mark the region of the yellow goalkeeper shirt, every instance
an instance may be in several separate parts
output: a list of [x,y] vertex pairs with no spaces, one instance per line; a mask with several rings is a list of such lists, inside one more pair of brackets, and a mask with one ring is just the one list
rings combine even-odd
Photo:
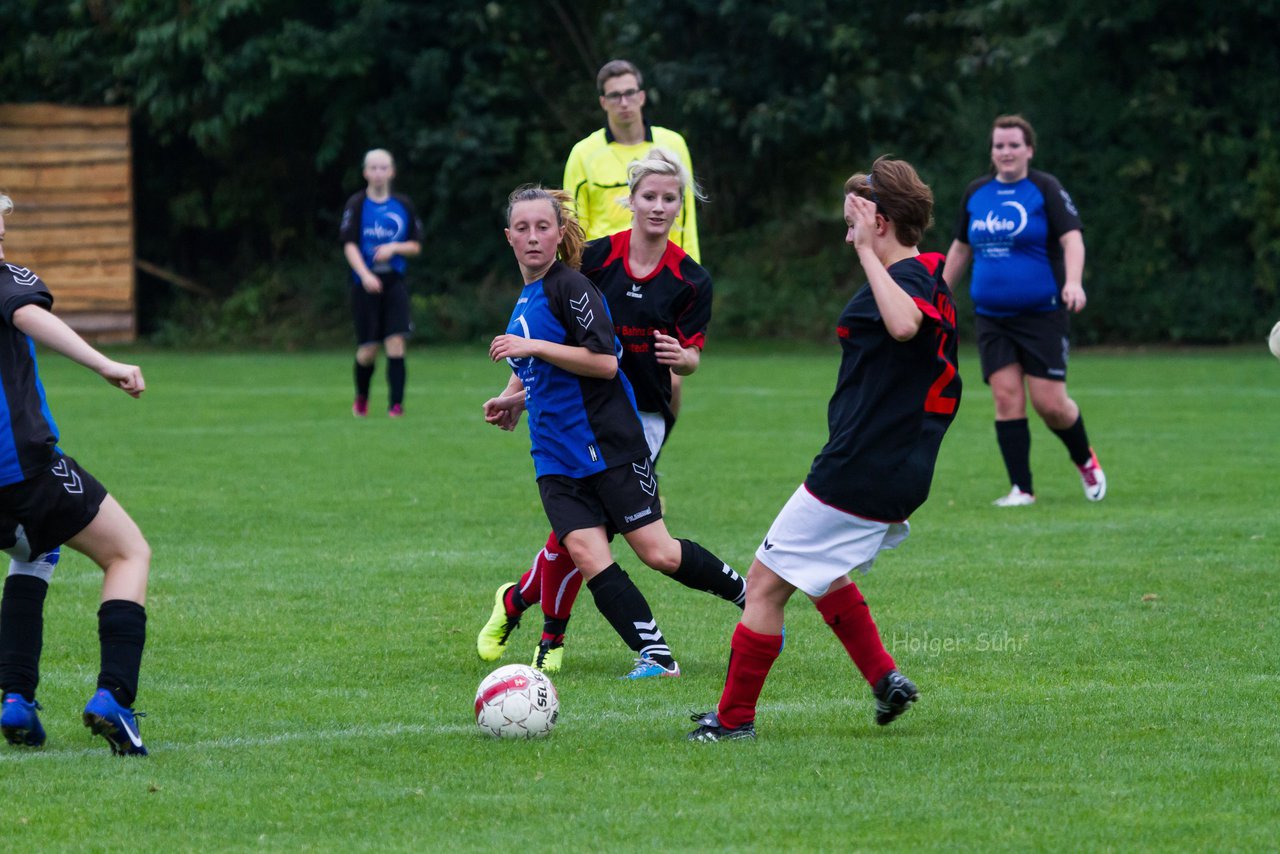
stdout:
[[[632,223],[627,176],[628,166],[632,161],[642,157],[655,146],[667,149],[678,156],[692,177],[693,169],[686,142],[679,133],[660,127],[646,125],[646,139],[637,145],[618,144],[607,125],[577,143],[573,148],[565,165],[564,188],[573,195],[576,214],[583,227],[588,241],[630,228]],[[669,239],[678,245],[696,262],[700,261],[696,221],[695,199],[691,186],[686,188],[682,207]]]

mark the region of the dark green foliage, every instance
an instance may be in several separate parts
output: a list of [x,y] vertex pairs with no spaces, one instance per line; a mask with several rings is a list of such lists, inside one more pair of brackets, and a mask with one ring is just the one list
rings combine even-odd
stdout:
[[[341,202],[361,185],[359,159],[368,147],[388,147],[398,156],[399,187],[417,200],[428,231],[425,256],[413,265],[423,332],[428,339],[469,340],[490,334],[504,322],[514,266],[500,232],[504,196],[521,182],[557,185],[571,144],[600,125],[593,73],[607,59],[626,55],[645,70],[650,120],[684,132],[710,201],[701,212],[706,264],[718,281],[717,335],[825,335],[832,307],[856,284],[851,256],[840,249],[839,185],[843,179],[886,151],[914,162],[935,189],[938,222],[925,247],[945,251],[961,190],[988,166],[986,140],[993,116],[1021,111],[1041,134],[1034,165],[1058,175],[1080,205],[1086,224],[1088,309],[1074,325],[1081,342],[1254,341],[1280,312],[1280,144],[1280,56],[1262,34],[1280,27],[1278,2],[1231,4],[1022,0],[978,4],[931,0],[895,7],[842,0],[622,0],[567,3],[245,0],[82,0],[63,4],[8,0],[0,54],[6,100],[130,104],[135,114],[138,254],[229,293],[268,282],[301,280],[323,262],[336,268],[321,292],[292,289],[317,314],[345,296],[334,233]],[[248,323],[240,337],[257,339],[271,324]]]

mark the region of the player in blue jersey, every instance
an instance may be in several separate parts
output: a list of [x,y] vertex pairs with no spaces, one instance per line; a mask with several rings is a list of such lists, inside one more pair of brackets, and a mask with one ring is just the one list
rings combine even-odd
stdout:
[[918,698],[916,686],[901,674],[885,649],[866,602],[849,574],[852,569],[868,571],[879,552],[899,546],[909,534],[908,518],[928,497],[940,444],[955,415],[962,391],[956,364],[955,307],[941,273],[941,254],[919,252],[917,246],[932,221],[933,194],[908,163],[881,157],[868,173],[853,174],[845,184],[846,241],[853,245],[868,282],[856,292],[840,316],[836,331],[842,353],[837,383],[828,408],[829,441],[812,463],[808,476],[780,512],[758,550],[748,574],[746,610],[733,635],[725,685],[717,709],[698,716],[689,740],[707,742],[755,737],[756,706],[767,677],[782,648],[784,607],[797,588],[807,593],[872,690],[877,724],[888,724]]
[[[676,154],[656,147],[631,164],[628,174],[633,227],[586,244],[581,270],[605,295],[622,350],[621,368],[633,391],[654,464],[677,418],[672,400],[671,374],[688,376],[697,370],[711,315],[712,292],[710,275],[669,238],[692,179]],[[500,658],[524,611],[540,600],[544,617],[543,631],[533,658],[534,666],[552,673],[560,669],[563,659],[565,631],[582,578],[554,532],[517,582],[502,585],[495,596],[491,616],[477,636],[477,652],[484,661]],[[716,594],[740,603],[745,589],[736,573],[718,575]]]
[[421,253],[422,226],[412,202],[407,196],[390,191],[395,172],[393,157],[386,150],[376,149],[366,153],[363,172],[368,188],[353,195],[346,203],[342,217],[339,237],[351,275],[351,296],[357,339],[354,373],[356,390],[352,413],[357,417],[367,416],[369,391],[380,343],[386,350],[389,399],[388,416],[402,416],[406,373],[405,361],[406,339],[412,330],[409,295],[405,282],[406,258]]
[[631,383],[619,368],[622,349],[615,336],[609,308],[598,288],[579,272],[583,235],[575,219],[565,212],[566,193],[525,186],[512,193],[508,208],[506,233],[525,282],[505,334],[495,337],[490,348],[491,359],[508,361],[513,373],[504,391],[484,404],[485,421],[508,430],[514,429],[522,413],[527,411],[535,470],[544,509],[555,534],[582,575],[600,611],[638,657],[627,679],[680,675],[680,671],[642,594],[611,556],[608,540],[620,533],[644,563],[691,587],[725,597],[742,586],[739,577],[723,562],[694,541],[672,539],[663,521],[657,483]]
[[1082,282],[1085,253],[1081,221],[1072,200],[1054,176],[1028,167],[1035,150],[1035,132],[1022,116],[1012,115],[996,118],[990,138],[993,173],[975,180],[966,188],[945,267],[949,284],[956,285],[973,259],[970,291],[976,310],[976,329],[982,372],[995,400],[995,433],[1011,484],[1010,492],[992,502],[1001,507],[1031,505],[1035,500],[1030,464],[1030,434],[1026,410],[1028,392],[1035,411],[1064,444],[1080,475],[1085,495],[1090,502],[1103,500],[1108,482],[1089,441],[1079,406],[1067,395],[1066,380],[1069,343],[1069,312],[1080,312],[1087,304]]
[[36,342],[90,369],[135,398],[146,386],[140,368],[107,359],[50,312],[54,300],[42,281],[27,268],[3,262],[4,216],[12,211],[12,200],[0,194],[0,404],[4,409],[0,439],[0,547],[11,557],[0,603],[0,688],[3,692],[0,728],[9,744],[39,748],[46,740],[36,701],[43,636],[43,609],[47,590],[63,543],[88,556],[104,570],[98,624],[101,654],[97,690],[82,712],[84,724],[105,737],[115,755],[146,755],[132,706],[136,696],[146,630],[145,600],[151,549],[135,523],[102,485],[58,447],[59,433],[51,415],[35,359]]

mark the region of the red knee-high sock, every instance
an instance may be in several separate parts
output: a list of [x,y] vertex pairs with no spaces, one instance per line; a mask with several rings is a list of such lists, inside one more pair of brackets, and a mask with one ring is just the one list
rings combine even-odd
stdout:
[[539,602],[542,596],[542,591],[544,571],[548,561],[548,552],[552,553],[551,560],[554,560],[557,553],[563,551],[553,531],[549,536],[546,546],[538,553],[528,569],[521,577],[515,589],[519,594],[526,608]]
[[757,633],[738,623],[731,640],[731,652],[725,686],[718,707],[718,715],[722,726],[737,727],[754,721],[757,702],[770,669],[780,653],[783,639],[782,635],[772,635]]
[[569,618],[583,581],[582,576],[568,552],[552,532],[539,559],[541,579],[541,602],[544,615],[544,639],[557,643],[563,643],[563,627]]
[[866,601],[855,584],[851,583],[824,596],[816,602],[816,606],[868,683],[873,686],[886,674],[895,667],[894,661],[883,645]]

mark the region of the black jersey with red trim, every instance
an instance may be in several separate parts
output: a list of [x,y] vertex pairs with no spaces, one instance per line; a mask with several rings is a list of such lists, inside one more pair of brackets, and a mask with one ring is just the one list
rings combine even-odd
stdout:
[[634,390],[637,407],[641,412],[661,412],[669,427],[676,421],[670,405],[672,393],[670,369],[657,361],[654,345],[655,331],[677,338],[682,346],[704,348],[707,328],[711,319],[712,285],[709,273],[670,240],[658,265],[645,277],[635,277],[630,270],[630,229],[587,243],[580,270],[597,285],[608,301],[616,334],[623,348],[621,366]]
[[48,467],[57,455],[58,430],[49,409],[37,367],[34,344],[28,336],[13,325],[13,312],[31,303],[48,310],[54,299],[41,279],[25,267],[0,262],[0,427],[0,486],[26,480]]
[[943,255],[926,253],[894,263],[887,269],[892,278],[913,300],[924,316],[920,330],[911,340],[898,342],[886,330],[870,285],[864,285],[847,304],[836,327],[842,353],[837,385],[828,407],[829,441],[814,461],[805,484],[814,497],[829,505],[864,518],[894,522],[904,520],[927,499],[941,441],[959,406],[962,384],[957,369],[956,313],[952,295],[941,274]]

